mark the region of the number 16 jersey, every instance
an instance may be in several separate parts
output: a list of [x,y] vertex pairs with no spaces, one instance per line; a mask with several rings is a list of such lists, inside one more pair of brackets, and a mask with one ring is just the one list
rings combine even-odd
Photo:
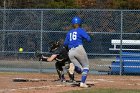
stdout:
[[88,35],[84,29],[79,27],[80,28],[73,29],[68,32],[65,39],[64,44],[64,45],[68,46],[69,49],[74,48],[75,48],[80,45],[83,45],[83,41],[81,40],[86,39],[89,43],[91,40],[91,39],[89,35]]

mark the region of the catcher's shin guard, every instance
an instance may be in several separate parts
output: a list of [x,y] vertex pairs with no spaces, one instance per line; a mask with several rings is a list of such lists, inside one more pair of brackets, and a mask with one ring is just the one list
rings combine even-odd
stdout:
[[73,63],[70,63],[69,65],[68,74],[71,82],[72,81],[73,83],[74,79],[74,73],[75,67]]
[[68,73],[70,80],[71,81],[73,82],[74,80],[74,74],[72,74]]
[[68,70],[70,74],[74,74],[75,67],[73,63],[70,63],[69,65],[69,69]]
[[57,69],[57,71],[59,78],[61,81],[65,80],[64,73],[64,72]]
[[61,64],[58,60],[55,64],[56,69],[60,80],[63,82],[65,81],[64,73],[63,68],[62,69],[63,64]]

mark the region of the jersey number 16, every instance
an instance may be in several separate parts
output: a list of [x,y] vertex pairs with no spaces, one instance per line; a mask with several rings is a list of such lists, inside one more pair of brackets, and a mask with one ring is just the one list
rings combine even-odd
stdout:
[[70,33],[70,41],[78,39],[77,38],[77,32],[74,32]]

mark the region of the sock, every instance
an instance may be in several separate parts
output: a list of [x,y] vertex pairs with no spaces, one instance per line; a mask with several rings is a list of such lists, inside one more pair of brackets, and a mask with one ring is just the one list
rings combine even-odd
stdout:
[[89,71],[89,69],[83,69],[81,80],[82,83],[85,83],[87,76],[87,75]]

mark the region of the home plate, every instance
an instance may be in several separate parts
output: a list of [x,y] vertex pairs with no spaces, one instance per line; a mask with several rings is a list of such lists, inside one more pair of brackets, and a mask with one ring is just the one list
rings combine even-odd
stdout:
[[37,82],[42,81],[46,81],[48,80],[42,79],[33,79],[21,78],[13,78],[13,82]]
[[12,78],[13,82],[28,82],[28,79],[22,78],[13,78],[13,80]]

